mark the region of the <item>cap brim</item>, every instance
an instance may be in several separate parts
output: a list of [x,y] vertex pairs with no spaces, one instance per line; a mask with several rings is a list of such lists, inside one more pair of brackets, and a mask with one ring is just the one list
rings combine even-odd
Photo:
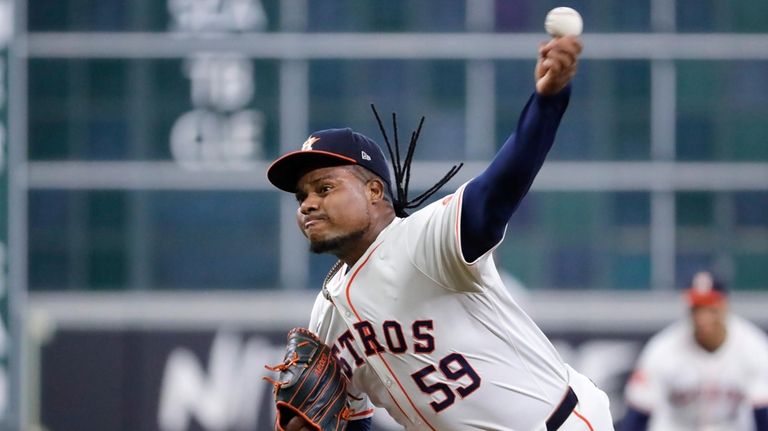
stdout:
[[285,154],[273,162],[269,167],[267,171],[268,180],[276,187],[286,192],[295,193],[297,184],[301,177],[312,170],[327,167],[357,164],[354,159],[334,153],[320,150],[301,150]]
[[685,291],[685,299],[690,306],[709,306],[719,304],[725,302],[727,298],[722,292],[716,291],[701,292],[691,288]]

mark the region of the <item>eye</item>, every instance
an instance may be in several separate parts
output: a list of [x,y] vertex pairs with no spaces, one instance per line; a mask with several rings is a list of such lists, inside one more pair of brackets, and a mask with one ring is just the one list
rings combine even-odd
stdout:
[[305,198],[306,198],[306,194],[304,193],[295,193],[295,198],[298,203],[302,203]]
[[319,192],[322,194],[326,194],[331,191],[333,187],[332,186],[328,184],[324,184],[319,188]]

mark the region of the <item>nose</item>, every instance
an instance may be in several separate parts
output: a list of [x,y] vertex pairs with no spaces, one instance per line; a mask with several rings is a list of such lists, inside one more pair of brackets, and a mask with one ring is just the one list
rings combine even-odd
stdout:
[[711,325],[716,321],[715,317],[711,311],[706,309],[696,309],[693,313],[693,319],[695,327],[700,327],[705,328]]
[[319,200],[312,194],[310,194],[300,203],[299,208],[299,213],[306,215],[318,209]]

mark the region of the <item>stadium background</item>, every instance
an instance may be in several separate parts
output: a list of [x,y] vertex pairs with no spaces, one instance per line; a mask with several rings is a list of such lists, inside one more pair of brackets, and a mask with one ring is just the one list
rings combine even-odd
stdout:
[[584,53],[572,100],[548,162],[510,225],[497,259],[521,301],[556,343],[565,357],[610,392],[617,420],[623,413],[621,389],[642,341],[683,312],[678,291],[697,268],[715,268],[731,283],[735,309],[768,329],[768,29],[768,3],[761,0],[536,1],[532,0],[130,0],[1,0],[0,5],[0,194],[5,222],[0,230],[0,421],[2,429],[97,430],[230,430],[269,429],[270,388],[261,382],[263,364],[277,360],[287,328],[305,323],[314,293],[333,259],[309,254],[294,222],[295,201],[271,189],[264,174],[268,162],[281,152],[298,147],[312,130],[345,125],[379,138],[368,104],[374,102],[383,112],[398,111],[404,131],[414,127],[420,114],[427,118],[414,169],[416,188],[428,186],[455,160],[468,163],[449,189],[477,174],[513,127],[532,86],[533,60],[547,10],[560,4],[577,8],[585,18]]

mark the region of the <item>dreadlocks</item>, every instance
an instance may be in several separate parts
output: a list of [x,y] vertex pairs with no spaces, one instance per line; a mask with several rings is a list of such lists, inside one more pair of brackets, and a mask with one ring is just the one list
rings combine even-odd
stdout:
[[405,218],[409,215],[406,210],[418,207],[450,180],[462,167],[463,163],[454,166],[434,185],[412,200],[407,199],[411,172],[411,165],[415,149],[425,119],[423,115],[416,130],[412,132],[405,160],[401,161],[399,140],[396,113],[392,112],[392,121],[394,141],[394,145],[391,144],[383,123],[374,105],[371,103],[371,107],[388,150],[394,172],[393,206],[396,216]]

